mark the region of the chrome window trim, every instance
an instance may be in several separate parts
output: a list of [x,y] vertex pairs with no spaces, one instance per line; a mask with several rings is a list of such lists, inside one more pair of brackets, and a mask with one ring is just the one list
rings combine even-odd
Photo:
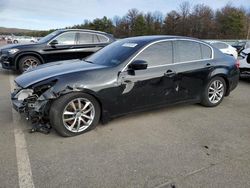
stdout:
[[200,41],[189,39],[163,39],[161,40],[160,40],[152,42],[144,47],[129,61],[124,67],[121,72],[122,72],[126,71],[127,67],[132,63],[137,56],[141,54],[144,50],[153,45],[161,42],[174,41],[189,41],[196,42],[207,46],[211,49],[212,55],[211,53],[212,57],[207,59],[202,59],[190,61],[186,61],[180,62],[169,64],[153,66],[148,67],[147,69],[151,68],[162,67],[168,66],[170,65],[181,64],[195,62],[204,61],[213,60],[214,58],[214,51],[212,47],[208,44],[202,41]]
[[[84,31],[65,31],[67,32],[63,32],[56,36],[47,43],[48,46],[50,42],[51,42],[62,35],[66,33],[70,33],[72,32],[76,34],[76,35],[81,33],[85,33],[97,35],[102,36],[108,40],[104,43],[108,43],[110,42],[110,38],[109,38],[106,36],[102,34],[92,32]],[[77,43],[76,39],[74,44],[71,45],[80,45],[82,44],[77,44],[76,41]],[[91,43],[95,45],[96,44],[102,44],[102,42],[98,42],[100,43]],[[57,46],[63,46],[63,44],[60,45],[59,43]]]

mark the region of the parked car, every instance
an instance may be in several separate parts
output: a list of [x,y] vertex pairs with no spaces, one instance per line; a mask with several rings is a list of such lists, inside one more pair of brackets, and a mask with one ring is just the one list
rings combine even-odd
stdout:
[[27,36],[13,36],[12,39],[12,43],[15,44],[19,43],[24,44],[30,43],[37,42],[37,39],[35,37]]
[[28,117],[33,121],[38,120],[45,122],[49,122],[61,136],[74,136],[85,132],[95,127],[98,123],[100,119],[105,122],[114,117],[129,113],[163,106],[182,102],[195,103],[200,103],[205,106],[210,107],[214,107],[218,105],[222,102],[224,96],[228,96],[231,91],[235,89],[238,83],[239,73],[238,67],[234,58],[223,54],[216,48],[208,44],[197,39],[173,36],[144,36],[119,40],[106,47],[84,60],[76,60],[68,62],[56,62],[50,65],[44,65],[31,70],[16,78],[15,82],[17,86],[11,97],[15,109],[20,112],[26,112]]
[[248,48],[244,50],[240,53],[239,57],[240,67],[239,65],[241,75],[249,75],[250,77],[250,48]]
[[233,44],[231,45],[236,48],[239,55],[244,49],[250,48],[250,41],[237,41]]
[[9,45],[2,49],[0,53],[1,55],[0,62],[2,63],[2,67],[6,69],[18,70],[22,73],[28,69],[38,66],[38,65],[55,61],[64,60],[83,58],[88,56],[114,41],[113,37],[107,33],[89,30],[83,30],[61,29],[63,30],[58,30],[48,35],[41,39],[36,43],[31,44],[15,45]]
[[6,42],[7,40],[7,44],[12,44],[12,38],[11,37],[7,37]]
[[213,46],[217,48],[224,53],[232,56],[236,59],[237,59],[238,55],[238,53],[236,49],[237,48],[235,48],[228,44],[224,42],[218,41],[210,41],[209,43],[213,45]]

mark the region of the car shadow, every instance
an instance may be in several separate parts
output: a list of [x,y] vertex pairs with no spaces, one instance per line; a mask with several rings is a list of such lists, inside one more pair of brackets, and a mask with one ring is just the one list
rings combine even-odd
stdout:
[[245,76],[241,76],[240,80],[241,82],[250,83],[250,75],[243,75]]

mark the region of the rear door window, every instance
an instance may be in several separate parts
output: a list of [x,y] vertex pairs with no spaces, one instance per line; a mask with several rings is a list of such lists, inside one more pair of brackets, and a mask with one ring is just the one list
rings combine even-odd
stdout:
[[174,42],[174,61],[175,63],[184,62],[195,61],[207,59],[211,59],[212,57],[212,52],[211,48],[207,45],[194,41],[182,40],[178,40]]
[[95,35],[90,33],[86,33],[82,32],[83,33],[79,33],[78,40],[78,44],[93,44],[94,43],[94,39]]
[[95,44],[102,43],[106,43],[110,40],[108,38],[102,35],[92,33],[80,32],[79,35],[78,40],[78,44]]
[[202,55],[201,50],[200,43],[192,41],[180,40],[179,41],[175,41],[175,48],[174,52],[175,62],[184,62],[191,61],[200,60],[202,59]]

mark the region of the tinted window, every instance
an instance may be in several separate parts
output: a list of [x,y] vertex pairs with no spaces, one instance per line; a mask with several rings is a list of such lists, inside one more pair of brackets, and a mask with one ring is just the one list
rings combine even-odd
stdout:
[[143,60],[148,62],[148,67],[155,66],[169,64],[171,64],[173,60],[173,47],[172,42],[161,42],[152,45],[147,48],[141,53],[136,57],[136,60]]
[[94,35],[90,33],[79,33],[78,43],[81,44],[90,44],[94,43]]
[[175,41],[175,62],[184,62],[189,61],[200,60],[202,59],[202,55],[201,50],[200,43],[191,41]]
[[201,48],[202,56],[203,59],[208,59],[212,58],[212,52],[211,48],[206,45],[202,44],[200,44]]
[[72,32],[67,32],[69,33],[65,33],[56,38],[56,41],[57,39],[59,45],[71,45],[75,44],[75,37],[76,33]]
[[109,42],[107,41],[110,40],[106,37],[102,35],[96,35],[96,36],[98,40],[98,42],[103,43]]
[[219,49],[223,49],[228,48],[228,45],[224,43],[216,42],[217,43],[212,43],[213,46]]
[[80,44],[91,44],[95,43],[93,44],[102,43],[107,43],[109,39],[104,36],[96,34],[86,33],[79,33],[79,37],[78,42]]

